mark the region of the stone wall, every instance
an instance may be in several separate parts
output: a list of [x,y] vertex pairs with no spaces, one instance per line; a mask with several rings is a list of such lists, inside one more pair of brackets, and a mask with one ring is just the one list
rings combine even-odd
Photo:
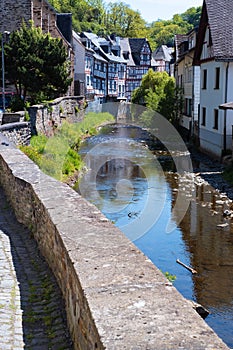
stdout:
[[224,344],[160,272],[127,238],[104,217],[96,207],[86,201],[69,187],[43,174],[33,162],[17,149],[7,146],[0,140],[0,181],[13,208],[19,221],[29,227],[38,243],[40,249],[50,266],[58,282],[65,299],[68,323],[74,341],[75,349],[81,350],[100,349],[112,350],[117,349],[137,350],[154,349],[160,350],[181,348],[190,350],[219,349],[228,349]]
[[0,126],[2,123],[2,125],[6,124],[13,123],[23,122],[25,117],[25,113],[23,110],[22,112],[10,113],[6,113],[2,114],[2,119],[1,117]]
[[55,129],[61,126],[63,120],[66,120],[70,122],[77,122],[83,119],[84,113],[84,97],[62,97],[54,100],[46,105],[35,105],[29,108],[29,112],[31,123],[32,133],[33,135],[41,133],[49,136],[53,135]]
[[40,27],[46,32],[50,32],[53,37],[57,37],[61,38],[61,34],[57,28],[56,19],[56,11],[52,7],[47,0],[22,0],[18,1],[12,0],[1,0],[0,5],[0,19],[1,17],[0,26],[0,32],[8,31],[11,32],[17,30],[21,27],[23,19],[27,23],[32,19],[36,27]]
[[24,19],[27,23],[31,18],[32,9],[31,0],[22,0],[18,1],[12,0],[1,0],[0,3],[0,31],[2,34],[5,30],[11,32],[18,29],[21,25]]
[[19,145],[27,145],[30,143],[31,133],[31,127],[29,122],[15,122],[17,123],[5,124],[0,126],[0,133],[4,135],[8,140],[18,146]]
[[0,126],[0,133],[8,137],[9,141],[17,145],[28,145],[30,142],[31,135],[44,134],[48,136],[52,136],[57,127],[60,127],[63,121],[66,120],[70,122],[79,122],[84,116],[84,97],[63,97],[55,100],[47,105],[38,105],[30,107],[29,112],[30,118],[30,122],[21,122],[24,118],[24,112],[10,113],[0,114],[0,124],[5,124]]

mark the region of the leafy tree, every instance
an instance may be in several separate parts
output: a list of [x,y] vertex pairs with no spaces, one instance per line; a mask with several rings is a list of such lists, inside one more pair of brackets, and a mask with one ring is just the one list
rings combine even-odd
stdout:
[[73,15],[73,27],[76,32],[87,31],[91,31],[99,35],[103,35],[115,33],[119,36],[126,37],[147,37],[153,50],[158,46],[165,44],[172,47],[175,34],[184,34],[194,27],[198,25],[201,12],[201,7],[196,8],[192,7],[182,14],[175,14],[171,20],[159,20],[148,25],[139,12],[132,9],[125,3],[121,1],[111,3],[106,5],[103,0],[50,0],[51,5],[59,12],[71,12]]
[[142,82],[140,87],[136,89],[133,93],[132,100],[133,103],[137,103],[145,105],[148,109],[156,111],[160,113],[168,119],[172,121],[174,117],[175,90],[175,83],[174,78],[170,77],[166,72],[154,72],[151,68],[147,74],[143,77]]
[[69,70],[69,64],[67,58],[67,52],[61,40],[56,38],[52,38],[49,34],[44,34],[40,28],[35,28],[31,22],[28,27],[24,22],[20,29],[11,33],[9,42],[5,47],[6,74],[10,83],[15,85],[17,95],[25,101],[26,97],[29,95],[33,103],[41,99],[52,99],[66,92],[71,82]]
[[201,15],[202,7],[200,6],[196,8],[194,7],[190,8],[185,12],[182,14],[181,15],[182,19],[187,22],[193,27],[197,27],[199,24],[200,19]]
[[146,23],[141,16],[139,12],[131,9],[130,6],[122,2],[116,3],[110,3],[107,9],[107,14],[106,29],[108,33],[113,33],[113,32],[119,36],[124,37],[142,37],[146,36],[147,31],[146,27]]
[[171,20],[159,20],[152,23],[149,27],[149,34],[148,38],[151,46],[153,50],[157,47],[161,45],[173,46],[174,42],[174,34],[186,34],[190,30],[195,27],[199,25],[200,18],[201,14],[201,7],[192,7],[182,14],[175,14]]
[[59,12],[70,12],[74,15],[72,16],[73,26],[74,30],[78,32],[90,30],[97,33],[103,29],[105,32],[105,8],[102,0],[50,0],[51,5]]
[[157,47],[157,46],[166,45],[170,47],[174,45],[174,38],[175,34],[185,34],[192,28],[191,25],[186,22],[185,23],[179,15],[175,15],[172,21],[163,21],[155,22],[151,25],[150,29],[150,33],[149,40],[151,45],[153,49]]

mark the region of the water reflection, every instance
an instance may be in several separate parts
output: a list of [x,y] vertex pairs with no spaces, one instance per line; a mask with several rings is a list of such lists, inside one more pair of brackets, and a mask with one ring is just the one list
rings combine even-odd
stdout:
[[[93,170],[88,172],[85,181],[88,185],[84,192],[87,199],[95,203],[127,236],[131,238],[140,249],[161,269],[177,276],[175,287],[187,298],[195,300],[210,310],[211,314],[206,320],[231,348],[233,345],[233,217],[224,215],[224,211],[232,209],[232,202],[216,191],[199,177],[191,174],[183,174],[181,178],[170,170],[174,170],[174,162],[162,151],[155,154],[147,150],[140,138],[139,130],[129,130],[125,127],[119,139],[119,131],[109,130],[107,135],[103,134],[88,141],[83,148],[83,155],[88,154],[87,166]],[[180,211],[183,211],[182,200],[177,206],[177,199],[178,195],[190,204],[186,214],[179,224]],[[177,258],[197,270],[198,274],[193,275],[175,262]],[[169,235],[165,232],[169,220],[173,221],[175,228]],[[135,137],[135,131],[139,140],[137,144],[131,139]],[[176,163],[185,161],[181,156],[176,159]],[[96,146],[101,142],[101,148]],[[132,231],[137,237],[131,235]]]

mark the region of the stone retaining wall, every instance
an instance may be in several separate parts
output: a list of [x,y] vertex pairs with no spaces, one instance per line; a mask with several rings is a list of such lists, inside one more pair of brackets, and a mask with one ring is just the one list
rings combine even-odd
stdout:
[[71,97],[64,97],[58,98],[51,102],[46,105],[43,104],[39,105],[35,105],[29,108],[29,112],[31,123],[32,131],[32,135],[41,133],[49,136],[53,135],[55,128],[61,126],[63,120],[72,121],[72,122],[82,120],[84,113],[84,97],[80,96],[76,97],[75,96]]
[[64,97],[56,99],[46,105],[37,105],[30,107],[29,112],[30,118],[30,122],[23,122],[25,112],[9,113],[0,114],[0,133],[9,138],[9,141],[17,145],[28,145],[30,142],[31,135],[44,134],[47,136],[52,136],[56,128],[60,126],[64,120],[71,122],[79,122],[84,116],[84,98],[82,97]]
[[101,349],[113,350],[118,349],[147,350],[184,349],[195,350],[210,349],[228,349],[224,344],[152,263],[116,228],[91,204],[86,201],[69,187],[43,174],[34,163],[18,150],[6,145],[0,140],[0,181],[13,208],[19,221],[28,227],[32,231],[42,253],[45,257],[57,279],[65,300],[68,321],[75,348],[80,350]]

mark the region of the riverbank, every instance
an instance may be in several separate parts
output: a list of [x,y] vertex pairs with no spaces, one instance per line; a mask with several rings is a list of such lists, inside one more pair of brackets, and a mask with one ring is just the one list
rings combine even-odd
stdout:
[[78,178],[80,173],[82,174],[84,170],[84,165],[82,160],[78,153],[80,145],[86,138],[94,135],[98,132],[98,128],[103,124],[107,122],[112,122],[115,118],[109,113],[98,113],[89,112],[82,121],[75,123],[63,122],[62,126],[50,137],[42,134],[31,138],[29,146],[21,146],[20,148],[31,160],[35,162],[44,173],[58,180],[73,186]]
[[193,165],[194,174],[197,173],[214,188],[220,192],[225,193],[229,199],[233,199],[233,186],[223,178],[223,173],[225,166],[217,160],[214,159],[196,149],[193,145],[188,145],[188,149],[189,149]]

